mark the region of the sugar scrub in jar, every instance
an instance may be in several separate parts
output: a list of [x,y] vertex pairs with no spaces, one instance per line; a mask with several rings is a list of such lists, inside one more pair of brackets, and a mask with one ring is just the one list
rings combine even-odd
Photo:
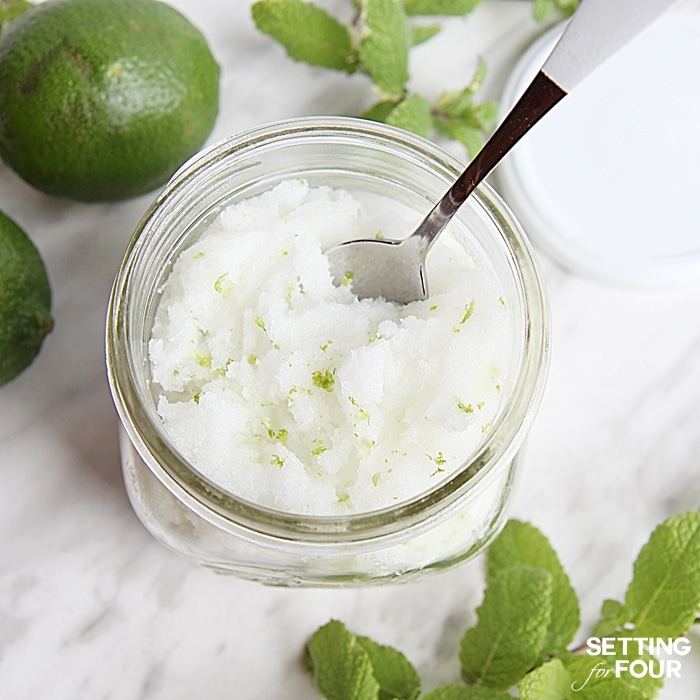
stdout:
[[340,241],[378,236],[398,239],[410,233],[463,168],[460,163],[431,143],[400,130],[358,119],[316,118],[277,123],[220,142],[191,160],[176,174],[139,225],[115,283],[108,316],[107,347],[110,385],[121,420],[121,449],[125,483],[132,505],[145,526],[163,543],[213,569],[276,585],[342,585],[405,580],[464,561],[483,549],[503,524],[518,465],[517,454],[539,405],[548,361],[548,309],[537,266],[518,224],[494,192],[482,185],[463,207],[427,256],[430,298],[401,306],[381,299],[356,299],[351,286],[352,270],[340,286],[333,285],[324,250]]

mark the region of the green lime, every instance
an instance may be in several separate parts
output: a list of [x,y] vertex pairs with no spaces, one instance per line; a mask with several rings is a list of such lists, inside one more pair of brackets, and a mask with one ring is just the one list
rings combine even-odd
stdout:
[[36,248],[21,228],[0,211],[0,386],[14,378],[32,362],[38,353],[45,337],[50,331],[53,324],[51,314],[51,292],[44,264]]
[[179,12],[158,0],[51,0],[35,5],[5,26],[0,34],[0,157],[27,182],[46,193],[82,201],[115,201],[145,193],[164,183],[181,164],[202,146],[212,129],[218,112],[219,68],[202,34]]

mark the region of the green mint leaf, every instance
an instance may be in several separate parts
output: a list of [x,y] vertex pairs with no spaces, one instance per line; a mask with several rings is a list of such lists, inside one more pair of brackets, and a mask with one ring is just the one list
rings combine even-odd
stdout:
[[481,131],[485,131],[491,128],[495,123],[497,119],[499,106],[497,102],[493,101],[476,104],[470,109],[468,113],[474,123]]
[[630,665],[641,660],[646,664],[653,663],[656,675],[660,675],[659,659],[648,653],[644,647],[640,648],[638,641],[631,640],[629,632],[620,632],[620,639],[615,639],[615,654],[609,657],[609,664],[614,667],[619,664],[615,674],[628,685],[643,693],[646,698],[655,698],[662,686],[664,681],[663,677],[656,678],[649,674],[630,673]]
[[425,42],[432,38],[440,32],[441,28],[439,25],[420,25],[411,28],[411,42],[412,46],[416,46]]
[[442,115],[446,118],[453,117],[457,117],[468,113],[472,106],[473,102],[474,90],[469,86],[463,89],[446,91],[439,96],[435,106],[436,112]]
[[480,684],[499,690],[505,690],[517,683],[523,676],[539,662],[550,629],[553,585],[553,576],[547,571],[527,566],[512,566],[490,576],[482,604],[477,611],[478,624],[467,631],[461,642],[460,655],[462,678],[468,684]]
[[[435,112],[446,120],[453,119],[460,119],[472,127],[485,130],[495,123],[498,113],[498,103],[493,101],[478,104],[474,104],[471,91],[465,90],[458,93],[444,93],[436,103]],[[445,97],[450,98],[449,102],[445,101]]]
[[463,15],[472,11],[480,2],[480,0],[403,0],[405,10],[408,15]]
[[503,570],[513,566],[526,566],[548,571],[552,577],[551,618],[543,651],[545,655],[554,654],[564,650],[573,639],[580,625],[580,615],[578,599],[562,566],[556,553],[546,537],[533,525],[511,519],[489,549],[487,556],[487,580],[491,580]]
[[562,12],[567,16],[572,14],[577,8],[581,0],[556,0],[557,5]]
[[373,674],[372,664],[368,654],[358,642],[356,637],[339,621],[331,621],[316,631],[307,644],[307,662],[310,673],[320,693],[328,700],[378,700],[380,687]]
[[372,106],[371,108],[361,115],[361,117],[370,120],[385,123],[390,113],[397,105],[399,101],[391,100],[381,101]]
[[468,686],[456,684],[437,688],[423,695],[420,700],[513,700],[512,696],[507,693],[493,690],[492,689],[478,686]]
[[601,610],[601,617],[594,629],[593,636],[600,637],[611,635],[624,626],[627,621],[627,617],[624,605],[618,601],[609,599],[604,601]]
[[579,0],[535,0],[533,14],[536,21],[543,22],[548,19],[551,14],[555,9],[558,10],[560,15],[564,17],[570,16],[575,10],[579,4]]
[[634,681],[640,681],[629,674],[622,674],[618,677],[615,673],[614,662],[614,657],[606,657],[583,655],[567,657],[564,662],[571,677],[572,698],[576,700],[651,700],[656,693],[648,694],[634,685]]
[[539,22],[545,21],[555,9],[555,5],[554,0],[535,0],[533,12],[534,19]]
[[464,145],[470,159],[474,158],[484,145],[484,137],[480,129],[474,127],[462,120],[445,120],[435,116],[434,121],[434,125],[437,131],[445,136],[458,141]]
[[530,672],[522,681],[519,687],[521,700],[571,700],[574,696],[571,686],[572,679],[570,674],[560,659],[553,659]]
[[481,86],[486,76],[486,63],[483,58],[479,58],[478,62],[470,84],[459,90],[446,91],[441,94],[436,104],[436,111],[444,114],[447,116],[462,116],[468,111],[472,109],[473,99],[476,92]]
[[3,0],[0,3],[0,27],[6,23],[14,19],[32,7],[32,4],[24,0]]
[[405,13],[399,0],[361,0],[361,35],[358,53],[360,62],[372,79],[379,92],[385,97],[397,99],[403,96],[409,76],[408,67],[408,53],[410,46],[410,34]]
[[351,74],[356,69],[357,59],[349,29],[324,10],[311,3],[300,0],[260,0],[252,5],[252,15],[257,28],[283,45],[291,58],[313,65],[345,71]]
[[379,645],[367,637],[357,637],[357,641],[369,656],[373,669],[374,676],[380,687],[378,698],[382,700],[416,700],[420,694],[421,682],[416,670],[402,653],[391,647]]
[[670,518],[657,527],[641,551],[634,565],[633,579],[627,590],[624,603],[629,622],[635,626],[635,636],[648,637],[678,637],[686,633],[695,621],[700,605],[700,511],[686,513]]
[[400,102],[392,109],[385,119],[386,123],[406,130],[427,138],[429,134],[432,124],[431,109],[431,105],[426,99],[419,95],[411,95]]

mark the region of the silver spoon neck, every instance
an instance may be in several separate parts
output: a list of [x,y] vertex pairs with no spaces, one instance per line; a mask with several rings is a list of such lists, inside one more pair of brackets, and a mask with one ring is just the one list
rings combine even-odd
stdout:
[[425,255],[438,236],[465,201],[515,144],[548,112],[568,93],[541,70],[503,121],[476,156],[425,218],[412,235],[422,241]]

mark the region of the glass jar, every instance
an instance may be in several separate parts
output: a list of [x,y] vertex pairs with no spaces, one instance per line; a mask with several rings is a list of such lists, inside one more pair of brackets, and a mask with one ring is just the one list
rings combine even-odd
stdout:
[[268,125],[221,141],[193,158],[178,171],[147,212],[134,235],[114,285],[107,318],[107,365],[111,390],[121,421],[121,453],[125,484],[133,508],[147,529],[162,543],[212,569],[269,584],[342,586],[407,580],[457,564],[479,553],[502,527],[520,463],[517,456],[540,403],[548,363],[549,347],[549,311],[536,261],[520,227],[505,205],[487,185],[479,186],[452,223],[490,265],[507,298],[514,339],[509,376],[498,415],[476,452],[466,456],[461,466],[427,492],[377,511],[334,516],[306,516],[259,506],[224,490],[201,474],[173,447],[156,409],[157,397],[150,375],[148,344],[160,292],[177,256],[224,206],[263,192],[290,178],[376,195],[426,213],[464,168],[458,160],[432,143],[401,130],[363,120],[346,118],[306,118]]

